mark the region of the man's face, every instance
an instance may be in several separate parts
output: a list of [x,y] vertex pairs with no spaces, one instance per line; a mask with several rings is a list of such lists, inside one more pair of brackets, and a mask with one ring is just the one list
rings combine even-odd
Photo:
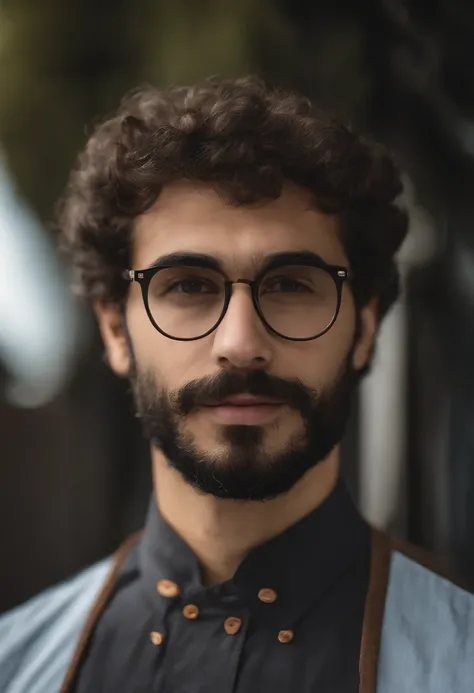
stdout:
[[[360,337],[355,344],[356,314],[350,288],[344,283],[340,313],[331,330],[313,341],[290,341],[268,331],[254,308],[248,284],[234,283],[227,313],[215,331],[197,341],[175,341],[156,331],[146,314],[139,284],[132,283],[126,309],[126,320],[132,355],[126,349],[127,340],[106,336],[109,358],[116,371],[127,372],[131,380],[137,410],[147,435],[185,479],[203,492],[234,499],[266,499],[288,491],[303,474],[326,457],[342,438],[357,370],[365,365],[373,342],[374,322],[366,311],[362,316]],[[214,258],[231,281],[256,278],[268,256],[280,253],[312,252],[329,264],[348,267],[348,261],[338,237],[337,220],[314,209],[307,193],[289,185],[278,200],[252,207],[235,207],[225,203],[211,187],[181,183],[166,187],[154,207],[136,221],[133,243],[133,268],[145,269],[167,255],[199,253]]]

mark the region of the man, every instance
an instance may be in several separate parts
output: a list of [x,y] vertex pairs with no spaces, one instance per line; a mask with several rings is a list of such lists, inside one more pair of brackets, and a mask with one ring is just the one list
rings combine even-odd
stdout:
[[162,91],[150,87],[127,96],[116,115],[98,127],[81,156],[61,206],[58,226],[76,271],[76,288],[94,304],[111,369],[130,380],[137,410],[150,443],[155,489],[144,531],[107,560],[0,619],[0,689],[12,693],[142,693],[254,692],[387,693],[461,693],[474,690],[474,597],[407,556],[404,549],[368,527],[356,511],[339,476],[340,447],[354,389],[370,365],[380,322],[398,295],[398,276],[393,258],[407,232],[407,217],[397,203],[402,184],[388,152],[318,112],[302,97],[268,88],[258,80],[212,81],[194,87]]

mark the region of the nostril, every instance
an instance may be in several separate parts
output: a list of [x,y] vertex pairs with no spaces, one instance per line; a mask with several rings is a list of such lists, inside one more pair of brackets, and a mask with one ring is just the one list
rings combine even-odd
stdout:
[[258,356],[247,358],[243,356],[236,355],[230,356],[218,356],[217,361],[218,365],[224,369],[243,370],[251,371],[253,370],[265,368],[268,364],[269,360],[262,356]]

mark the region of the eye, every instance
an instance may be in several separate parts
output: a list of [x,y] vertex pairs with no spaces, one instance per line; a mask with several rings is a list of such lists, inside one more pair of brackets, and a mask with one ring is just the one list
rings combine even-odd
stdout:
[[306,293],[311,292],[311,288],[303,282],[292,277],[284,276],[275,276],[270,279],[268,279],[262,287],[262,292],[267,293]]
[[216,293],[220,290],[213,282],[197,277],[193,277],[191,278],[181,279],[174,282],[166,288],[165,294],[175,293],[186,294],[212,294]]

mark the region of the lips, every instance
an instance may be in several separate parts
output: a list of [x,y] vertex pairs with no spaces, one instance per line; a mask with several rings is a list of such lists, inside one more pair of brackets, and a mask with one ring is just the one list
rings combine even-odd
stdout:
[[238,394],[208,405],[208,406],[219,407],[246,407],[269,406],[274,406],[281,405],[283,402],[273,399],[264,397],[260,397],[248,394]]
[[284,402],[266,397],[261,397],[248,394],[238,394],[223,399],[211,404],[208,404],[205,408],[211,418],[216,424],[223,425],[237,425],[260,426],[269,424],[279,416]]

